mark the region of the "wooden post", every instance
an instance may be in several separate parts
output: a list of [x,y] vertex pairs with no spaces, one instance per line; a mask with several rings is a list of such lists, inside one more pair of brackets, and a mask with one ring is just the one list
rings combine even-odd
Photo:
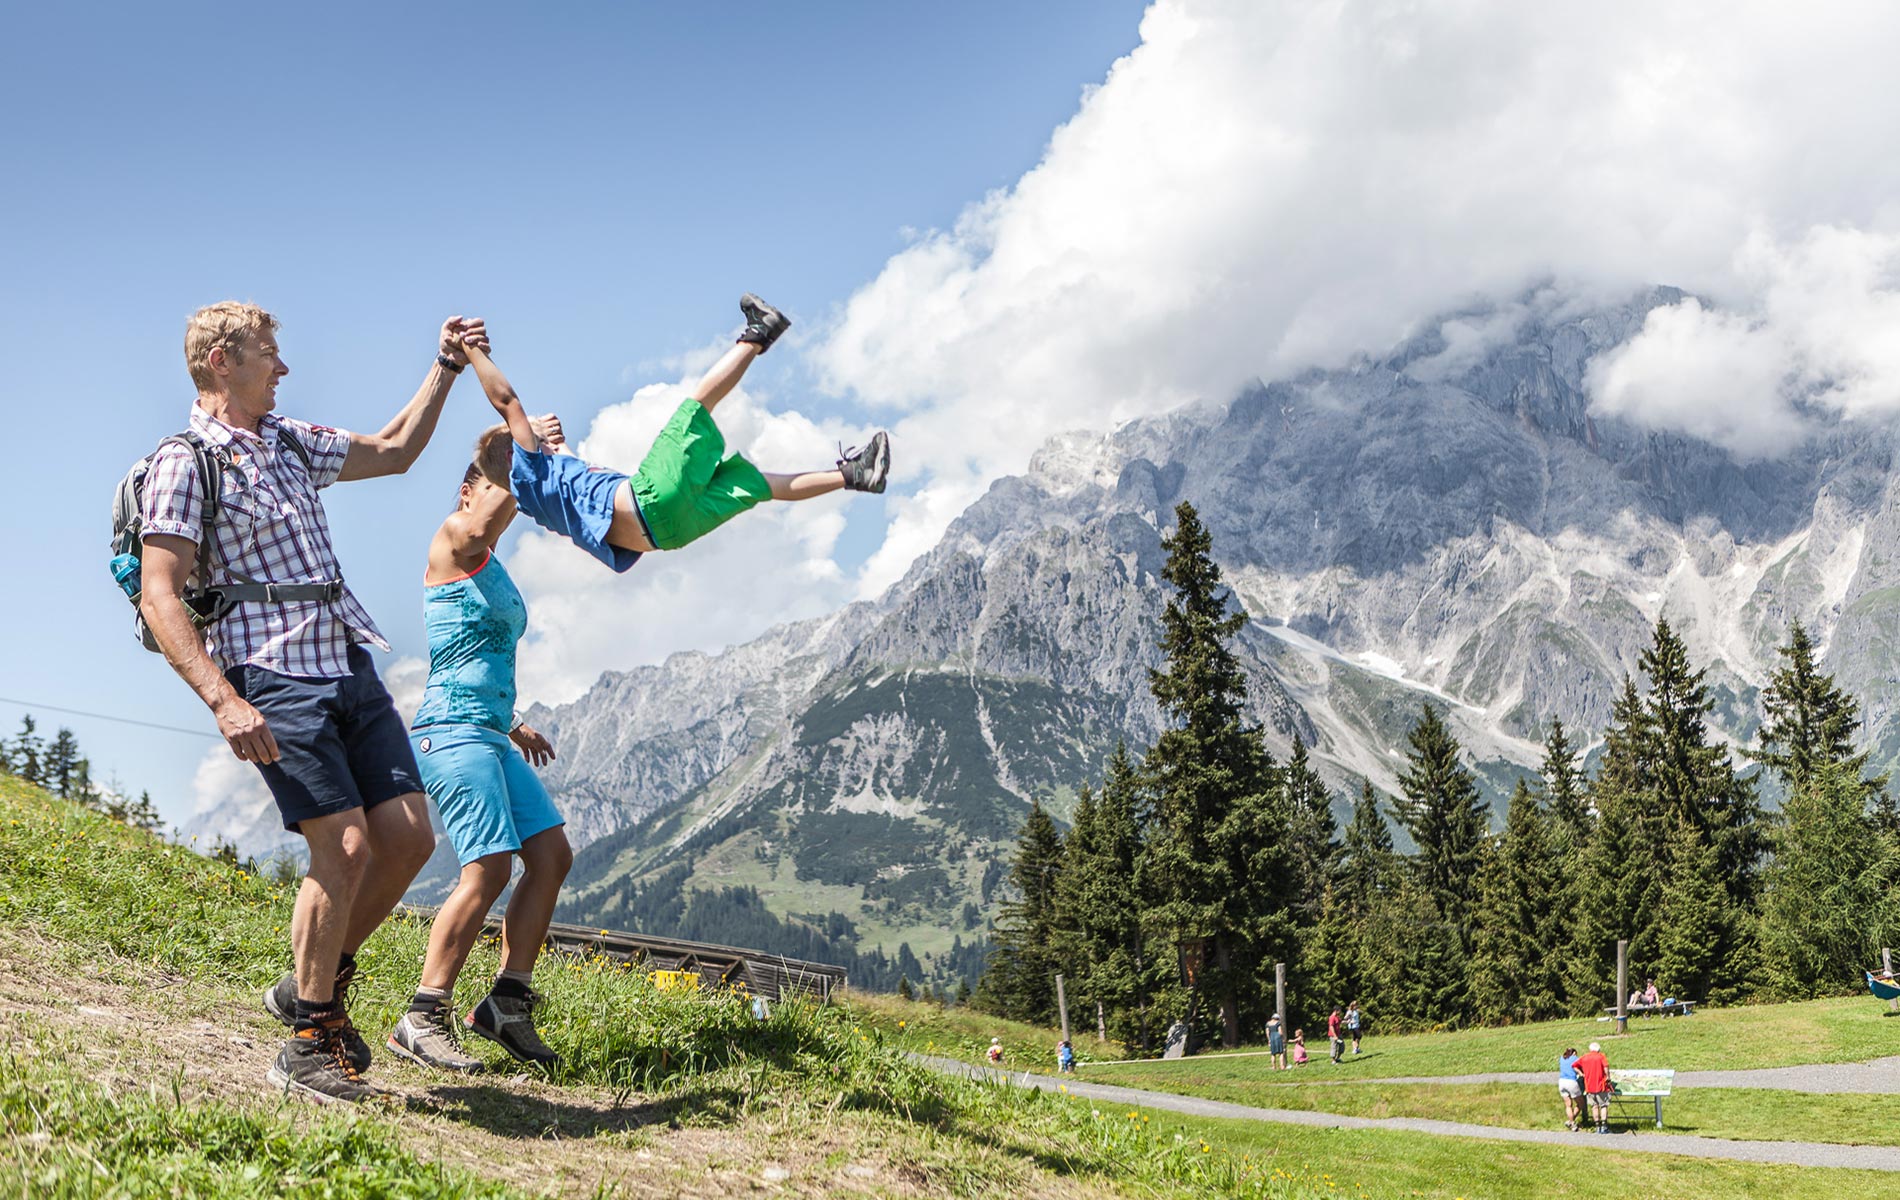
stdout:
[[1278,961],[1275,965],[1275,1014],[1279,1020],[1283,1030],[1286,1026],[1286,1004],[1285,1000],[1286,986],[1286,964]]
[[1105,1010],[1104,1003],[1098,999],[1096,1007],[1098,1042],[1107,1042],[1105,1019]]
[[1626,1034],[1628,1018],[1627,1007],[1628,983],[1628,940],[1617,940],[1617,956],[1616,1030],[1618,1034]]
[[[1893,972],[1892,953],[1890,948],[1882,947],[1883,970],[1890,983],[1893,978]],[[1900,999],[1889,1000],[1890,1012],[1900,1012]]]
[[1062,1035],[1064,1041],[1070,1040],[1070,1027],[1064,985],[1064,976],[1058,972],[1055,976],[1055,982],[1057,993]]

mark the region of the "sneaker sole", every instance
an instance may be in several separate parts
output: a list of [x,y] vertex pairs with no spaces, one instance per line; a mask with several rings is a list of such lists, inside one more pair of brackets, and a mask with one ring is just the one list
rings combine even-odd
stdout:
[[477,1062],[469,1066],[463,1067],[432,1061],[400,1044],[393,1036],[385,1040],[386,1047],[398,1056],[426,1068],[462,1074],[473,1074],[481,1072],[486,1069],[486,1064]]
[[359,1103],[379,1096],[384,1093],[372,1091],[354,1100],[344,1097],[334,1096],[293,1080],[274,1065],[267,1072],[267,1081],[274,1087],[287,1094],[294,1094],[307,1097],[321,1104],[342,1104]]

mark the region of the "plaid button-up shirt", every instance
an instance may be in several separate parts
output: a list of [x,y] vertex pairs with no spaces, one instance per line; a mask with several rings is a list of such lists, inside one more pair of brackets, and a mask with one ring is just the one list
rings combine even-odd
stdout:
[[[323,582],[341,576],[318,491],[339,479],[350,444],[348,433],[271,414],[262,417],[257,434],[228,426],[194,405],[189,427],[213,447],[225,447],[235,467],[225,472],[215,531],[211,584],[231,580],[226,567],[259,581],[281,583]],[[206,632],[205,648],[223,670],[244,662],[293,677],[343,678],[349,675],[348,651],[352,642],[367,641],[387,651],[389,646],[359,601],[345,586],[338,602],[241,603]],[[203,498],[193,455],[184,446],[164,446],[149,468],[143,496],[143,535],[174,535],[197,543],[201,539]],[[310,469],[278,442],[278,428],[288,428],[310,454]]]

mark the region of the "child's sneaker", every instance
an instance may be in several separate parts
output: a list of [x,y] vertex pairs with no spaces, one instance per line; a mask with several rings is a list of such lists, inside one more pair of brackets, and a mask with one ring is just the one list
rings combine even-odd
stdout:
[[741,298],[740,307],[746,319],[745,329],[738,338],[739,342],[757,345],[762,355],[789,327],[791,322],[782,312],[767,304],[754,294],[747,293]]
[[540,994],[530,991],[525,998],[499,995],[492,992],[468,1014],[464,1023],[470,1031],[500,1045],[519,1061],[538,1064],[551,1069],[559,1063],[559,1056],[542,1041],[534,1025],[532,1014],[542,1001]]
[[846,489],[871,493],[881,493],[885,490],[890,464],[889,438],[885,432],[879,431],[873,435],[869,443],[862,449],[842,450],[836,465],[844,474]]

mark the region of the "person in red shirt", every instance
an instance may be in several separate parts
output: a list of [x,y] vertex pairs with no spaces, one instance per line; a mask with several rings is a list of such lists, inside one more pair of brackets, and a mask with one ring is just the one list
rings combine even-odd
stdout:
[[1581,1078],[1590,1111],[1594,1114],[1599,1135],[1609,1133],[1607,1117],[1612,1086],[1610,1082],[1608,1062],[1598,1043],[1589,1044],[1589,1051],[1577,1059],[1574,1065]]
[[1328,1021],[1328,1031],[1330,1042],[1331,1061],[1336,1064],[1341,1063],[1344,1047],[1344,1040],[1342,1032],[1343,1019],[1340,1011],[1336,1006],[1332,1011]]

